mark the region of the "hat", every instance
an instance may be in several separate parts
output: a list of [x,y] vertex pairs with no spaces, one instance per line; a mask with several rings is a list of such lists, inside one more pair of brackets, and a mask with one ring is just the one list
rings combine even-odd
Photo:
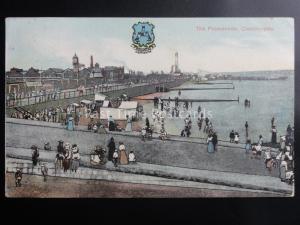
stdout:
[[36,150],[37,150],[37,146],[36,145],[32,145],[31,148],[31,149]]
[[60,143],[63,143],[63,141],[61,140],[57,141]]

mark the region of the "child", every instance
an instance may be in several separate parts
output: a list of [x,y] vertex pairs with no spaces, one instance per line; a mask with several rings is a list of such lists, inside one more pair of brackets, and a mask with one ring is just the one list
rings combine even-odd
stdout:
[[249,139],[248,138],[246,145],[245,146],[246,154],[250,153],[249,152],[252,148],[251,144],[251,140]]
[[239,134],[236,132],[235,131],[234,138],[234,143],[237,144],[239,143]]
[[118,157],[118,153],[117,148],[113,154],[113,162],[115,167],[117,167]]
[[129,156],[129,163],[135,163],[136,161],[136,159],[133,151],[130,151]]
[[19,187],[21,186],[22,174],[21,170],[19,169],[18,168],[15,174],[15,179],[16,187],[20,186]]

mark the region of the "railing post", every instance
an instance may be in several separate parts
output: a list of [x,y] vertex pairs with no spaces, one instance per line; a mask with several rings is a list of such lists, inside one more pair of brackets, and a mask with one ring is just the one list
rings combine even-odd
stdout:
[[36,103],[36,95],[35,97],[35,105]]
[[28,106],[29,104],[29,96],[28,98]]

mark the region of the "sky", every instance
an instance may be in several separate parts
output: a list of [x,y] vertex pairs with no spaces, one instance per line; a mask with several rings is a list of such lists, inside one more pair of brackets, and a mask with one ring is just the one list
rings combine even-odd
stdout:
[[[159,71],[170,72],[171,66],[175,62],[174,55],[177,50],[179,57],[179,68],[186,72],[196,72],[200,70],[212,72],[229,72],[267,70],[294,69],[294,20],[290,18],[6,18],[6,71],[13,67],[26,69],[33,67],[38,69],[57,68],[72,68],[72,56],[76,53],[80,62],[89,67],[90,61],[90,56],[93,55],[94,61],[99,63],[101,67],[106,66],[123,66],[127,69],[142,71],[146,73],[153,71]],[[154,31],[156,47],[149,54],[137,54],[131,46],[133,30],[132,26],[138,22],[150,22],[155,26]]]

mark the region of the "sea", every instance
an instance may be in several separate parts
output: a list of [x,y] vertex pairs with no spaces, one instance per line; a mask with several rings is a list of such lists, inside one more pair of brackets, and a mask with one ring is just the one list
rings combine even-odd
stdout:
[[[232,129],[239,133],[241,142],[246,142],[246,135],[245,122],[248,121],[248,137],[253,142],[257,142],[260,134],[266,143],[271,141],[271,118],[275,117],[275,124],[277,131],[277,138],[278,142],[281,135],[285,135],[288,124],[294,127],[294,70],[288,71],[278,71],[246,72],[236,73],[233,75],[248,76],[260,76],[276,78],[282,76],[288,76],[287,80],[240,80],[242,81],[216,80],[210,82],[222,83],[226,82],[234,84],[213,84],[209,85],[197,84],[190,82],[185,83],[177,88],[195,88],[234,87],[234,89],[200,90],[182,90],[179,99],[239,99],[239,102],[235,101],[231,102],[193,102],[188,112],[182,114],[182,118],[172,118],[166,115],[165,124],[165,128],[168,134],[179,135],[185,124],[184,119],[186,115],[190,114],[192,118],[192,122],[191,137],[196,137],[205,138],[208,136],[203,131],[203,126],[200,132],[197,123],[198,115],[197,111],[199,106],[201,106],[202,112],[210,119],[217,133],[219,140],[229,140],[229,134]],[[151,122],[151,114],[154,108],[153,102],[145,102],[143,107]],[[178,96],[178,90],[162,93],[162,98],[173,98]],[[245,98],[250,100],[250,107],[245,107],[244,102]],[[175,103],[171,102],[171,107]]]

